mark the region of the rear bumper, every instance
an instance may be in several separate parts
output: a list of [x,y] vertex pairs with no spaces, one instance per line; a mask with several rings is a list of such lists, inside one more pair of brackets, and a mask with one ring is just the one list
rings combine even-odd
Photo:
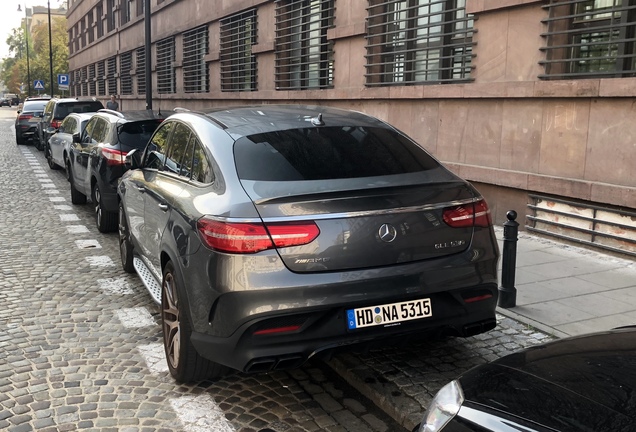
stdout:
[[[496,326],[495,311],[497,300],[497,286],[482,286],[474,288],[481,293],[488,292],[493,296],[488,299],[473,304],[468,308],[458,303],[454,305],[442,300],[433,300],[433,317],[403,323],[399,325],[378,326],[351,331],[346,329],[346,306],[300,314],[276,315],[246,323],[231,336],[226,338],[218,337],[203,333],[193,333],[191,339],[196,349],[201,355],[214,361],[244,372],[256,373],[297,367],[312,357],[329,357],[334,353],[344,350],[365,350],[372,347],[403,344],[442,335],[468,337],[491,330]],[[294,333],[273,335],[254,335],[254,331],[271,325],[282,326],[301,323],[301,329]]]

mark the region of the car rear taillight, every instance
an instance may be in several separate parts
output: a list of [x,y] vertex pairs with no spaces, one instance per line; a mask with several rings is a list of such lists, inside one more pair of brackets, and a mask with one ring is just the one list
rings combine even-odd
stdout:
[[457,228],[468,227],[487,227],[492,225],[491,214],[486,202],[484,199],[473,203],[447,208],[443,210],[443,219],[445,223],[451,227]]
[[107,148],[102,148],[101,150],[102,156],[106,159],[107,165],[124,165],[125,157],[128,152],[123,152],[118,150]]
[[19,114],[18,120],[28,120],[34,117],[30,114],[21,114],[20,116]]
[[50,124],[51,127],[55,129],[58,129],[60,126],[62,122],[62,120],[59,120],[53,119]]
[[268,249],[303,245],[311,242],[319,235],[319,229],[314,222],[271,223],[266,225],[261,223],[238,223],[221,221],[205,218],[199,220],[197,224],[200,235],[207,246],[216,250],[232,253],[254,253]]

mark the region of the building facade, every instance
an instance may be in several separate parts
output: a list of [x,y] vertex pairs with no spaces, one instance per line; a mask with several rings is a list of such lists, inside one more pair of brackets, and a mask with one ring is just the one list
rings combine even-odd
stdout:
[[[629,0],[151,0],[151,59],[153,108],[167,112],[178,106],[195,110],[207,107],[267,103],[300,103],[323,104],[363,111],[395,124],[458,174],[474,183],[487,198],[498,224],[506,220],[506,210],[516,209],[521,227],[636,255],[636,123],[632,117],[636,112],[636,10]],[[144,109],[146,96],[144,17],[144,0],[70,0],[68,13],[71,83],[72,94],[102,98],[115,93],[122,109]]]

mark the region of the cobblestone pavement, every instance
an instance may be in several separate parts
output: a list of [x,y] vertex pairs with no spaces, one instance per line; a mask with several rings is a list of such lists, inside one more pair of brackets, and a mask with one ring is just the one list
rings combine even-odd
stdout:
[[327,362],[313,361],[298,370],[256,375],[234,374],[221,381],[178,386],[169,375],[163,353],[157,309],[137,277],[124,273],[120,268],[116,234],[102,235],[95,227],[91,206],[71,206],[70,193],[63,171],[50,171],[42,154],[31,146],[16,146],[12,119],[0,108],[0,303],[0,416],[0,429],[11,432],[88,430],[141,431],[397,431],[411,429],[418,422],[429,400],[441,386],[467,369],[523,347],[547,340],[548,336],[502,316],[496,331],[468,339],[447,339],[407,347],[379,349],[363,354],[341,354]]

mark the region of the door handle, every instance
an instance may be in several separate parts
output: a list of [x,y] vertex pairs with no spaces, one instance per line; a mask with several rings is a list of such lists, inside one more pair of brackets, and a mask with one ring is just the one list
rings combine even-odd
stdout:
[[164,203],[158,205],[158,206],[161,210],[165,212],[168,211],[169,207],[167,204],[162,204]]

